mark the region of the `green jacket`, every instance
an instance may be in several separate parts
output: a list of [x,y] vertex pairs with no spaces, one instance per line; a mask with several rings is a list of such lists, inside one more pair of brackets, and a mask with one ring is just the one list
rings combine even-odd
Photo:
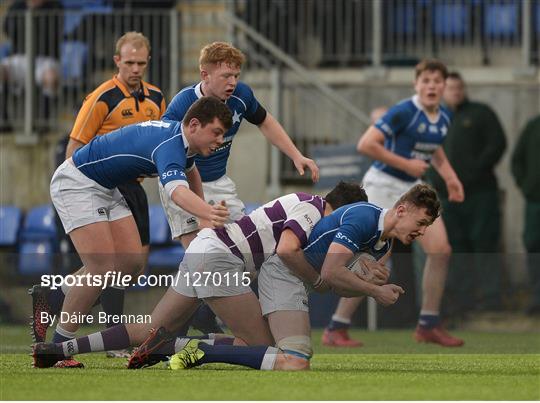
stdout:
[[529,121],[522,132],[512,155],[511,168],[514,179],[528,201],[540,202],[540,115]]
[[[467,98],[454,112],[452,121],[447,134],[443,147],[450,163],[464,187],[465,195],[476,190],[497,190],[497,181],[494,172],[494,168],[502,156],[506,148],[506,140],[504,131],[494,111],[488,106],[482,103],[469,101]],[[430,168],[427,174],[427,180],[432,183],[442,197],[447,197],[446,184],[434,169]]]

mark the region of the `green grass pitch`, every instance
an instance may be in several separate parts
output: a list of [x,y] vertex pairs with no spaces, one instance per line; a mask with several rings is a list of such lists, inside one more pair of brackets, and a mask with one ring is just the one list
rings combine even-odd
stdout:
[[464,348],[452,349],[416,343],[411,339],[411,331],[380,331],[376,332],[354,331],[353,335],[362,339],[366,346],[355,349],[339,349],[325,348],[320,345],[320,331],[313,331],[315,350],[311,371],[298,373],[265,372],[218,364],[185,371],[170,371],[161,366],[137,371],[124,370],[125,361],[120,359],[108,359],[101,353],[77,356],[86,365],[86,369],[35,369],[30,366],[28,329],[21,326],[0,326],[1,361],[0,366],[0,400],[233,400],[510,400],[540,400],[540,334],[455,332],[467,340]]

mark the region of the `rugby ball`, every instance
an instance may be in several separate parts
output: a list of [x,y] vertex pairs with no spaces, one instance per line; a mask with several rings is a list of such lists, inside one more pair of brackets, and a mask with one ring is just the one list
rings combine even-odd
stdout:
[[360,254],[356,261],[351,265],[350,270],[354,273],[358,275],[362,278],[368,277],[370,275],[370,271],[366,265],[365,262],[369,261],[374,262],[376,261],[376,258],[371,255],[367,253],[363,253],[361,254]]

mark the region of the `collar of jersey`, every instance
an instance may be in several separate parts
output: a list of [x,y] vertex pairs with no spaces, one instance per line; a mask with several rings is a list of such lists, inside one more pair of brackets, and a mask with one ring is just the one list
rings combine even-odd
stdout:
[[194,90],[197,97],[198,98],[200,98],[204,96],[202,92],[201,86],[202,88],[202,82],[200,82],[195,86]]
[[196,155],[195,153],[191,154],[187,154],[187,152],[188,150],[189,152],[189,144],[188,140],[183,131],[183,126],[181,122],[180,125],[180,132],[184,145],[184,146],[186,149],[186,157],[192,157]]
[[[122,92],[126,98],[128,98],[132,96],[132,95],[122,82],[118,79],[117,75],[114,75],[112,79],[114,83]],[[146,81],[141,80],[141,86],[142,86],[145,97],[149,97],[149,94]]]
[[441,112],[440,105],[435,120],[433,121],[430,119],[428,114],[425,110],[423,106],[419,101],[419,97],[416,93],[411,99],[413,103],[417,108],[423,112],[430,123],[435,124],[438,122],[441,116]]
[[[381,237],[384,231],[384,219],[388,211],[388,209],[382,209],[381,213],[379,217],[378,224],[378,230],[380,233],[379,238],[376,243],[375,246],[375,249],[379,249],[384,246],[384,245],[383,245],[378,248],[376,248],[376,247],[381,241]],[[384,243],[385,245],[386,241],[384,241]]]

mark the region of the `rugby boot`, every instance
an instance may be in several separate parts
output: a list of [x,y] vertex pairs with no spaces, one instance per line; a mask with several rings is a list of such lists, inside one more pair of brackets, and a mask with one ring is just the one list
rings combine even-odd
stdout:
[[64,354],[58,354],[54,343],[38,343],[33,346],[33,366],[36,368],[84,368],[83,364],[69,357],[64,356]]
[[432,343],[447,347],[458,347],[463,346],[464,340],[458,338],[451,335],[440,325],[432,328],[424,328],[418,325],[415,331],[414,337],[417,342]]
[[357,340],[351,339],[348,333],[348,329],[339,329],[333,330],[325,329],[322,336],[322,344],[326,346],[339,347],[359,347],[364,346],[362,342]]
[[162,354],[154,354],[153,352],[171,340],[172,336],[166,331],[164,327],[160,327],[158,330],[151,329],[150,334],[146,340],[137,348],[134,351],[129,358],[127,369],[139,369],[152,366],[162,361],[166,361],[169,356]]
[[196,366],[201,365],[200,360],[204,357],[205,353],[199,347],[200,340],[196,339],[192,339],[186,344],[184,348],[170,358],[168,365],[171,370],[177,370],[188,369]]
[[31,326],[31,335],[34,343],[43,343],[46,339],[47,330],[50,324],[47,322],[41,323],[42,313],[46,313],[46,317],[51,317],[52,314],[51,309],[47,301],[47,297],[50,290],[47,288],[39,285],[35,285],[27,291],[32,297],[32,316],[30,324]]

